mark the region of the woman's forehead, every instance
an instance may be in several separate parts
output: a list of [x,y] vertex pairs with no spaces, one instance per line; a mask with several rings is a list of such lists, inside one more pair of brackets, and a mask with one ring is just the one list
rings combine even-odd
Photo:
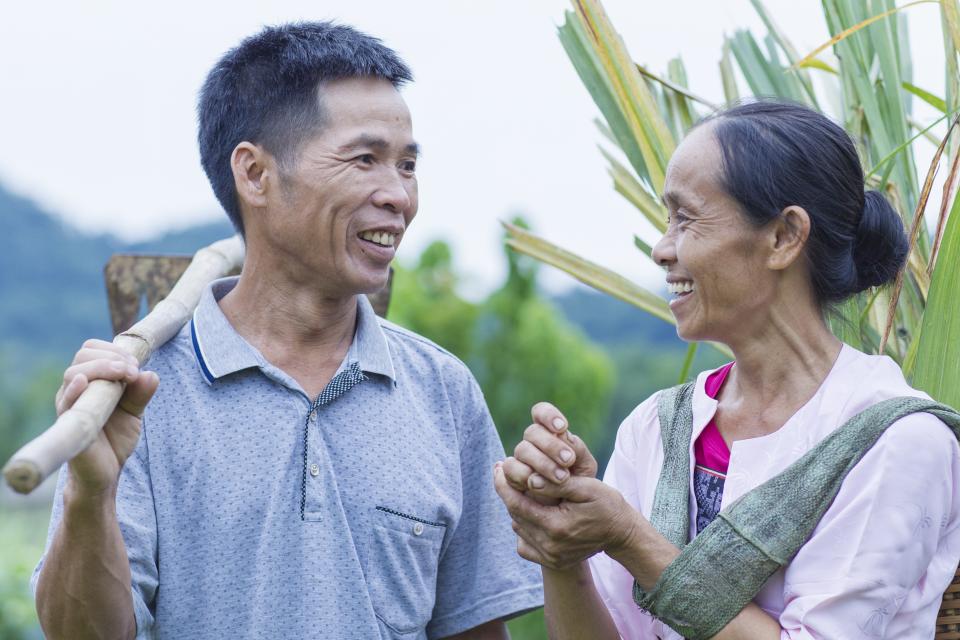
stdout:
[[664,197],[669,203],[669,196],[675,199],[696,198],[697,194],[702,198],[708,193],[721,188],[722,154],[712,131],[713,123],[708,123],[693,130],[680,144],[671,158],[667,170]]

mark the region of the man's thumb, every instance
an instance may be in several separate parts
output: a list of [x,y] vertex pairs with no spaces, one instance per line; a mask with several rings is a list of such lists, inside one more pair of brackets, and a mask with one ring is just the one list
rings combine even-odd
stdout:
[[140,374],[134,382],[128,384],[118,406],[123,410],[138,418],[142,416],[147,405],[157,389],[159,385],[159,376],[154,372],[150,371],[140,372]]

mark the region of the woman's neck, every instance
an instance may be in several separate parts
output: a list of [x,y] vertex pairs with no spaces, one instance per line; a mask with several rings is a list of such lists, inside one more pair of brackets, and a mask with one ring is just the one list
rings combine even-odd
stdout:
[[772,308],[759,329],[741,342],[734,341],[730,346],[734,353],[736,362],[720,394],[721,407],[754,436],[774,431],[813,397],[835,364],[842,347],[842,342],[830,332],[818,310],[802,310],[793,305]]

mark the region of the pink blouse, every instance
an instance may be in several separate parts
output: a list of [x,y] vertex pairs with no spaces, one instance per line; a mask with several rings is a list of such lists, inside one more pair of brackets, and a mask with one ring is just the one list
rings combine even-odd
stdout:
[[[950,584],[960,558],[960,447],[953,433],[931,414],[913,414],[895,422],[849,473],[838,494],[810,538],[788,566],[773,574],[754,602],[780,622],[782,638],[932,638],[943,590]],[[722,508],[784,469],[852,416],[883,399],[902,395],[928,397],[907,385],[898,366],[886,356],[869,356],[844,345],[834,366],[815,395],[774,434],[733,442],[722,497]],[[663,458],[655,394],[635,409],[623,422],[603,481],[617,488],[632,506],[649,517]],[[624,639],[681,639],[674,631],[639,610],[632,599],[632,575],[602,552],[589,560],[595,584]],[[709,371],[697,377],[693,401],[694,442],[714,415],[718,403],[704,391]],[[694,453],[691,441],[691,539],[697,522],[697,502],[693,495]]]

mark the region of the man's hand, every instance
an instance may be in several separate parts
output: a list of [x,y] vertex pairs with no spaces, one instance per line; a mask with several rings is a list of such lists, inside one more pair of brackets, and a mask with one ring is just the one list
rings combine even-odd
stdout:
[[64,373],[63,383],[56,395],[56,408],[58,416],[69,409],[92,381],[99,379],[124,382],[127,386],[118,406],[92,444],[69,462],[70,480],[68,487],[71,496],[87,498],[101,495],[115,489],[122,466],[137,444],[141,427],[141,419],[144,409],[158,387],[159,379],[155,373],[139,371],[137,360],[112,343],[100,340],[87,340]]

